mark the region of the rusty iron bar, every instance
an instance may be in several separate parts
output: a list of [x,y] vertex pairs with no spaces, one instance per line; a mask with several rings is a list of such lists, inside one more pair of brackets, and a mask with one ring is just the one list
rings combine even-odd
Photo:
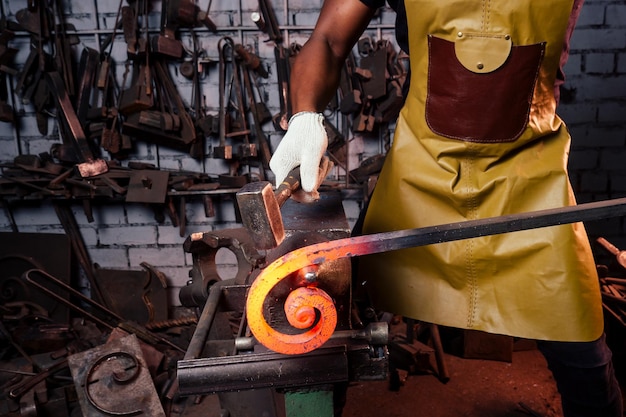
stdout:
[[39,383],[43,381],[55,373],[67,367],[68,365],[68,361],[66,357],[52,365],[48,368],[24,380],[16,386],[12,388],[8,394],[9,398],[16,399],[20,397]]
[[[82,294],[45,271],[38,269],[31,269],[23,273],[23,279],[47,295],[59,302],[76,311],[80,314],[109,329],[112,330],[116,327],[120,327],[127,331],[136,333],[138,337],[147,342],[152,344],[158,341],[165,344],[178,351],[185,352],[184,349],[167,339],[151,332],[148,330],[136,324],[131,324],[114,312]],[[114,320],[116,324],[112,324],[104,320],[82,308],[72,303],[53,291],[41,284],[35,281],[31,276],[34,272],[43,276],[49,282],[58,286],[80,300],[90,305]]]
[[310,246],[312,250],[322,255],[328,249],[338,250],[343,253],[345,257],[352,257],[440,243],[538,228],[617,217],[626,215],[626,198],[620,198],[569,206],[535,211],[445,224],[413,229],[378,233],[340,239],[325,243]]
[[96,279],[94,268],[84,240],[80,232],[79,227],[73,212],[68,205],[56,200],[53,204],[54,209],[65,232],[70,239],[71,246],[84,273],[89,283],[92,297],[99,302],[104,303],[104,297]]

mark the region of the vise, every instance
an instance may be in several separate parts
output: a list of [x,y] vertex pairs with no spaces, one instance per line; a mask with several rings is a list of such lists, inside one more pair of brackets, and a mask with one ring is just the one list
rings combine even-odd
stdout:
[[[279,334],[299,335],[326,325],[332,333],[316,349],[296,350],[294,355],[267,348],[267,343],[260,344],[249,328],[246,311],[248,292],[255,279],[266,266],[287,253],[302,247],[349,237],[351,232],[344,212],[340,192],[322,192],[315,203],[299,203],[289,198],[280,206],[285,237],[279,245],[272,249],[260,248],[251,232],[245,228],[221,230],[190,235],[184,243],[184,250],[192,256],[193,264],[188,285],[180,291],[180,302],[187,307],[202,307],[202,311],[184,359],[178,361],[177,376],[179,394],[183,396],[217,394],[222,408],[232,417],[316,415],[322,417],[331,417],[341,405],[340,397],[350,381],[386,380],[388,372],[388,324],[374,321],[363,324],[352,296],[351,275],[351,262],[347,259],[326,262],[313,272],[302,270],[275,286],[262,303],[263,317]],[[302,307],[297,300],[296,316],[304,317],[304,325],[294,324],[290,316],[294,296],[312,304]],[[224,252],[233,254],[236,266],[225,267],[218,262]],[[325,294],[321,303],[317,302],[319,293]],[[323,304],[329,303],[331,308],[328,313]]]

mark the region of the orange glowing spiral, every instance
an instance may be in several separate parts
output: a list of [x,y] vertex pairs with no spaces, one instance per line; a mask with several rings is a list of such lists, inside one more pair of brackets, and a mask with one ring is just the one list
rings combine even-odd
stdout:
[[[293,274],[300,272],[314,271],[321,265],[327,262],[376,252],[378,246],[373,246],[366,236],[358,237],[319,243],[296,249],[282,256],[263,269],[254,281],[248,293],[246,304],[246,315],[249,327],[258,342],[275,352],[287,354],[303,354],[319,348],[332,336],[337,322],[337,312],[330,296],[320,288],[312,287],[299,287],[289,296],[285,305],[287,316],[294,315],[292,326],[309,330],[296,334],[284,334],[271,327],[264,317],[264,301],[276,285]],[[317,322],[313,319],[314,309],[320,312]],[[307,323],[315,323],[309,329]]]
[[[284,334],[271,327],[264,318],[262,312],[258,314],[248,314],[248,323],[253,333],[259,342],[268,348],[276,352],[286,354],[302,354],[316,349],[325,343],[332,335],[337,323],[337,312],[332,298],[322,289],[315,287],[299,287],[290,293],[285,301],[284,308],[288,322],[296,329],[308,329],[299,334]],[[251,302],[248,297],[248,306],[257,307],[259,303]]]
[[300,329],[306,329],[314,325],[318,317],[316,310],[320,312],[319,321],[312,330],[319,331],[321,337],[330,336],[334,330],[337,322],[337,313],[332,298],[324,291],[316,287],[300,287],[291,292],[287,298],[284,307],[289,323],[294,327]]
[[[323,290],[314,286],[299,287],[292,291],[286,298],[284,308],[288,322],[295,328],[305,331],[295,334],[285,334],[271,327],[264,317],[263,312],[263,305],[264,301],[272,289],[285,276],[269,267],[254,282],[248,294],[247,303],[247,318],[249,327],[259,343],[276,352],[286,354],[302,354],[315,350],[321,346],[333,335],[337,322],[337,312],[332,298]],[[299,262],[287,262],[291,268]]]

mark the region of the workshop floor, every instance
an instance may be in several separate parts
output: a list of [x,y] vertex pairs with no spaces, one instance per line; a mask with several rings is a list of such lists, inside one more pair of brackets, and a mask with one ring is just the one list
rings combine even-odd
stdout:
[[472,359],[466,359],[447,354],[445,358],[450,378],[446,385],[439,381],[435,375],[409,375],[398,391],[389,391],[387,381],[357,383],[350,386],[343,417],[378,417],[382,415],[386,417],[455,417],[467,416],[478,417],[520,417],[527,416],[558,417],[562,416],[559,396],[552,377],[541,354],[536,350],[514,351],[512,362]]
[[[346,406],[342,417],[522,417],[526,416],[541,417],[562,417],[560,398],[553,378],[541,353],[534,347],[534,343],[522,340],[515,343],[511,362],[476,359],[466,359],[456,354],[443,353],[450,379],[445,385],[433,374],[404,375],[404,381],[398,390],[390,391],[388,381],[355,383],[349,387]],[[626,405],[626,334],[621,326],[617,328],[613,325],[606,328],[613,355],[613,361],[621,387],[623,400]]]

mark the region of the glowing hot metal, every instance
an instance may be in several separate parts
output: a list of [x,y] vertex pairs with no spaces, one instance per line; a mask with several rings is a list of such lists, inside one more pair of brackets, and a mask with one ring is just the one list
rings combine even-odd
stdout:
[[[311,292],[306,294],[304,298],[309,297],[308,305],[318,309],[321,313],[317,323],[309,329],[299,334],[284,334],[271,327],[263,316],[263,303],[270,292],[280,281],[301,269],[320,265],[328,261],[451,241],[585,221],[589,221],[626,215],[626,198],[598,202],[581,204],[574,206],[453,223],[435,226],[352,237],[312,245],[297,249],[286,254],[272,263],[263,270],[252,284],[247,299],[247,318],[249,326],[256,339],[266,347],[279,353],[290,354],[302,354],[316,349],[324,344],[332,335],[336,321],[336,312],[329,296],[319,288],[307,287]],[[285,308],[295,312],[300,310],[296,307],[290,307],[288,302]],[[308,303],[299,296],[298,303]]]

